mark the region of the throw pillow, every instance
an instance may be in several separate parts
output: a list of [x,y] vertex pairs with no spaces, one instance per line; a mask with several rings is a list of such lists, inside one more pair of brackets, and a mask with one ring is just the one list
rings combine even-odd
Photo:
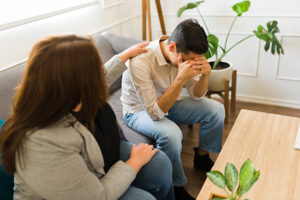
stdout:
[[[14,183],[13,176],[6,173],[2,165],[2,156],[0,153],[0,199],[7,200],[12,200],[13,198],[13,191]],[[4,121],[0,119],[0,129]]]

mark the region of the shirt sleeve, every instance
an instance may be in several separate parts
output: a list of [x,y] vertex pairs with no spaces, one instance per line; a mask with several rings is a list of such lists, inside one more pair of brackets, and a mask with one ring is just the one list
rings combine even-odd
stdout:
[[136,92],[141,102],[145,107],[147,112],[151,119],[155,120],[159,120],[163,118],[167,113],[164,113],[161,109],[157,103],[158,98],[157,95],[156,91],[152,78],[152,72],[151,68],[152,64],[151,63],[148,59],[144,57],[140,58],[141,57],[137,57],[130,60],[130,62],[129,69],[133,85],[134,85]]
[[197,82],[200,79],[201,75],[200,76],[196,76],[196,77],[188,81],[185,85],[185,86],[190,97],[194,100],[199,100],[206,95],[207,91],[205,92],[203,96],[199,97],[196,97],[194,94],[194,87]]
[[120,77],[125,70],[127,70],[127,67],[119,57],[120,56],[116,55],[109,60],[105,63],[106,76],[106,80],[109,86],[116,80]]

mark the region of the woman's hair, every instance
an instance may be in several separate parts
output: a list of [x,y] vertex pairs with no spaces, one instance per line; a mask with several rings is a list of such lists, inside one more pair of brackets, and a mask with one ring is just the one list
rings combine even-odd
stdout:
[[13,110],[11,115],[4,124],[1,133],[0,141],[2,157],[2,163],[6,171],[11,174],[15,172],[16,159],[20,160],[20,156],[24,157],[23,154],[23,144],[27,137],[29,132],[34,130],[44,128],[57,122],[70,113],[80,102],[81,106],[80,110],[76,115],[77,119],[84,123],[93,131],[94,127],[94,120],[97,110],[107,101],[108,95],[108,90],[105,79],[103,63],[97,50],[92,40],[88,38],[79,37],[74,35],[56,36],[46,38],[36,43],[31,52],[27,63],[25,75],[21,84],[16,90],[13,102]]

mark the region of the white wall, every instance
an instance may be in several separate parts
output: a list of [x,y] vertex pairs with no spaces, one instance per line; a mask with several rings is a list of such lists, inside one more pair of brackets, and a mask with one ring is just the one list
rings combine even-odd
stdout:
[[[277,20],[280,28],[280,36],[285,51],[285,55],[277,56],[263,50],[264,44],[254,37],[235,48],[224,60],[231,62],[238,71],[237,95],[238,99],[297,108],[300,108],[300,63],[298,59],[300,56],[300,1],[296,0],[289,0],[285,1],[277,0],[251,0],[251,7],[244,17],[238,19],[232,31],[229,44],[252,33],[260,24],[265,26],[266,22],[273,20]],[[217,34],[223,42],[227,31],[235,15],[231,8],[233,4],[240,1],[226,0],[207,0],[201,5],[200,9],[205,18],[211,32]],[[177,10],[190,1],[184,0],[175,1],[173,0],[165,0],[161,2],[165,20],[167,32],[170,33],[176,25],[178,23],[186,18],[197,18],[202,25],[202,22],[196,11],[192,10],[184,13],[182,18],[177,19],[176,14]],[[152,6],[152,14],[153,32],[154,38],[159,36],[161,33],[155,5],[153,1]]]
[[120,4],[111,7],[103,8],[100,0],[99,0],[99,4],[76,10],[48,18],[30,23],[24,25],[1,31],[0,32],[0,71],[14,66],[25,61],[34,43],[35,42],[44,37],[49,35],[73,33],[86,35],[105,31],[128,36],[139,38],[141,34],[138,34],[142,31],[136,29],[137,20],[139,19],[141,5],[139,0],[114,0]]

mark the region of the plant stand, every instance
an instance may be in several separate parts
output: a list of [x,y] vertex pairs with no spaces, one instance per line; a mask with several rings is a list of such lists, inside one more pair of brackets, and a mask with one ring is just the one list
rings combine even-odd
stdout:
[[225,113],[225,123],[228,123],[229,111],[229,93],[231,90],[231,112],[235,112],[236,96],[236,87],[237,71],[238,70],[234,69],[232,75],[232,79],[231,88],[230,85],[230,80],[226,80],[224,84],[225,84],[224,90],[222,91],[208,91],[206,95],[210,99],[212,94],[217,94],[221,97],[222,97],[224,101]]
[[[147,24],[146,20],[148,17],[148,31],[149,41],[152,41],[152,35],[151,22],[150,5],[150,0],[142,0],[142,24],[143,40],[146,40],[146,24]],[[162,31],[162,34],[165,35],[166,33],[165,25],[161,7],[160,0],[155,0],[157,10],[161,27]]]

